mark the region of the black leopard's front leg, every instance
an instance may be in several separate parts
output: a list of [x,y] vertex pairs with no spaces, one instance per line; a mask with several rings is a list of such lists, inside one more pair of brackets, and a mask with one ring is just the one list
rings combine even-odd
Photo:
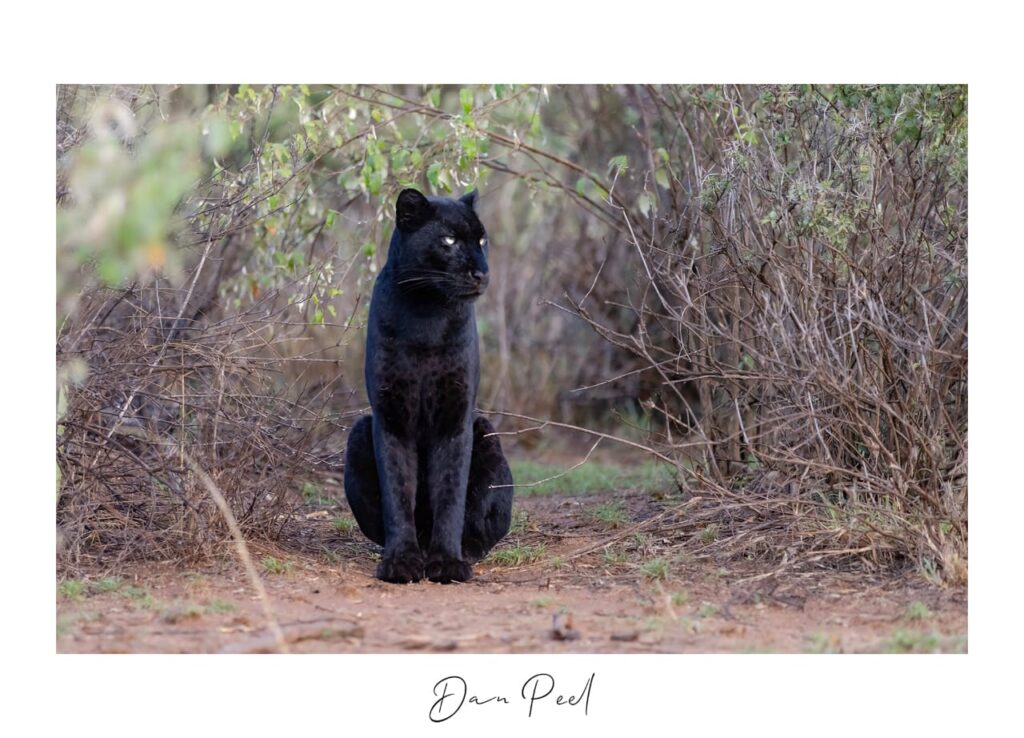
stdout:
[[417,485],[417,461],[415,440],[397,435],[385,427],[385,422],[373,422],[373,442],[381,494],[381,508],[384,531],[384,551],[376,575],[381,580],[398,583],[416,582],[423,578],[424,562],[417,540],[414,511]]
[[455,435],[434,439],[427,455],[427,476],[431,510],[433,516],[429,548],[425,568],[426,578],[436,582],[468,581],[472,576],[472,566],[463,558],[462,543],[465,515],[466,493],[472,450],[472,430],[467,422]]

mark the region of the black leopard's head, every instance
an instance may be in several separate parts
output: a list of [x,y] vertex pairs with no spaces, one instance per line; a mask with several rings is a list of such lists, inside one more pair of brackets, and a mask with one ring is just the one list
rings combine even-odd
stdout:
[[388,258],[393,264],[396,285],[405,295],[473,301],[482,294],[489,282],[487,258],[488,244],[487,235],[474,209],[477,198],[475,190],[458,199],[426,197],[415,189],[404,189],[396,201],[396,228]]

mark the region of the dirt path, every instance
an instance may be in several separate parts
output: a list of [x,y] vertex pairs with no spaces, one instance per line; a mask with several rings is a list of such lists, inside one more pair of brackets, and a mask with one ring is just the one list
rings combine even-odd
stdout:
[[[648,496],[523,497],[512,536],[487,560],[476,566],[477,578],[466,584],[389,585],[373,579],[377,550],[326,513],[314,513],[302,527],[305,536],[280,548],[254,547],[252,553],[262,563],[266,588],[291,650],[298,652],[756,652],[967,651],[967,592],[934,588],[906,580],[826,572],[808,572],[769,576],[755,568],[666,556],[659,541],[628,533],[633,522],[651,514]],[[137,564],[120,571],[120,577],[96,575],[60,583],[57,597],[57,651],[62,652],[262,652],[274,648],[260,605],[239,566],[225,554],[224,560],[190,570],[174,563]],[[619,536],[610,546],[601,546],[610,536]]]

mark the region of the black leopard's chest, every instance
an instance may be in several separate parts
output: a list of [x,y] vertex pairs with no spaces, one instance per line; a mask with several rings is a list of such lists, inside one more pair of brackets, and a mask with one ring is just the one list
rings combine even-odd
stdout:
[[373,361],[374,386],[371,390],[371,404],[387,426],[403,437],[421,439],[453,436],[464,430],[470,421],[476,398],[478,375],[475,346],[448,346],[429,349],[417,348],[389,342],[377,348]]

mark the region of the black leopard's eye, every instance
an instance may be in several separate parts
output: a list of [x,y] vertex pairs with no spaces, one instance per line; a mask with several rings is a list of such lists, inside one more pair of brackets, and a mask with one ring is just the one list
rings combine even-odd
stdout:
[[482,237],[479,242],[479,243],[481,247],[485,247],[488,245],[488,241],[487,237]]
[[450,236],[444,236],[442,239],[443,243],[448,246],[453,246],[455,243],[455,239]]

